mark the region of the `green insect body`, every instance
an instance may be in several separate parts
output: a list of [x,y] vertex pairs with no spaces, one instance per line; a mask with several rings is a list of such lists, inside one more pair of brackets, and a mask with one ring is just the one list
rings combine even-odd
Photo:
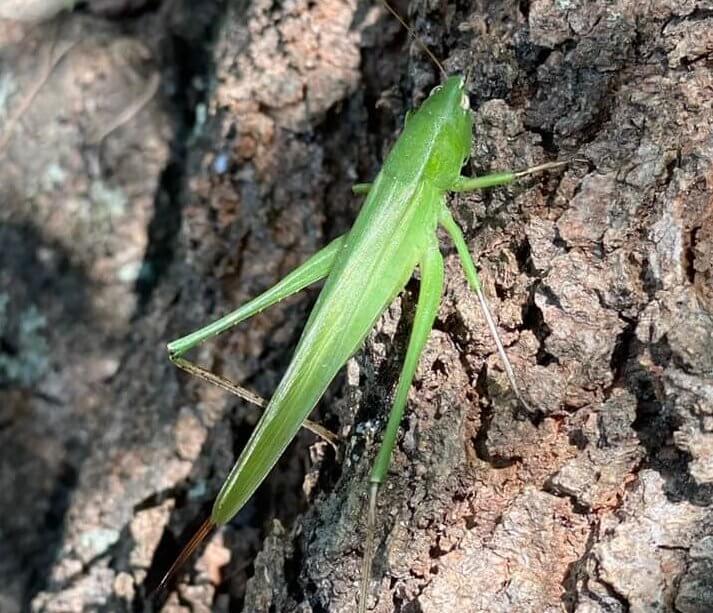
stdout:
[[328,245],[268,291],[218,321],[168,345],[169,356],[179,366],[246,398],[249,393],[232,383],[184,360],[181,356],[191,348],[316,281],[326,277],[326,281],[313,308],[289,366],[213,505],[212,515],[173,566],[180,565],[214,525],[223,525],[239,512],[282,455],[339,370],[358,349],[381,314],[404,287],[417,266],[420,270],[420,289],[411,336],[383,440],[371,474],[367,542],[364,560],[360,609],[364,611],[372,553],[377,489],[386,476],[413,375],[437,314],[443,286],[444,267],[436,232],[440,223],[454,241],[470,285],[477,294],[515,393],[520,397],[511,368],[483,294],[474,265],[461,232],[445,205],[447,191],[467,191],[509,183],[526,174],[561,165],[554,162],[519,172],[508,172],[476,178],[461,177],[460,172],[470,153],[472,122],[463,76],[452,76],[434,90],[418,110],[412,113],[373,184],[354,187],[356,192],[367,192],[366,200],[351,230]]

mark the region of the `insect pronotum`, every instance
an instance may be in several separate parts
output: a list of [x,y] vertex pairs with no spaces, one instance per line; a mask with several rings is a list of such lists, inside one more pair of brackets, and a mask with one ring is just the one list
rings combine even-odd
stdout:
[[[333,241],[266,292],[218,320],[168,344],[169,358],[179,367],[266,409],[218,494],[210,515],[181,553],[158,587],[162,587],[213,529],[230,521],[253,495],[303,425],[336,444],[327,431],[306,419],[335,376],[360,346],[375,322],[406,284],[417,266],[420,270],[420,288],[410,339],[382,441],[368,481],[367,528],[358,610],[365,612],[373,553],[377,493],[386,476],[414,373],[437,313],[443,288],[444,266],[436,233],[440,224],[456,246],[469,285],[476,294],[514,394],[525,404],[484,294],[463,234],[446,205],[447,192],[466,192],[507,184],[532,173],[563,166],[566,162],[550,162],[520,171],[510,171],[479,177],[463,177],[460,172],[470,153],[473,124],[463,75],[448,76],[434,57],[444,79],[417,110],[410,113],[402,131],[373,183],[354,186],[355,193],[367,195],[351,230]],[[228,380],[184,359],[184,354],[202,342],[225,331],[270,306],[322,279],[326,281],[312,310],[288,368],[269,402]]]

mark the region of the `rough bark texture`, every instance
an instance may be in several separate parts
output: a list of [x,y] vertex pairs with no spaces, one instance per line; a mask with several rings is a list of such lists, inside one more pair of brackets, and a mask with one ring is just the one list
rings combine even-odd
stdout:
[[[379,499],[378,540],[370,602],[376,612],[456,611],[697,612],[713,611],[713,5],[707,0],[476,2],[417,1],[398,7],[450,71],[466,74],[476,124],[468,175],[573,157],[569,169],[450,201],[478,261],[512,361],[536,412],[526,414],[512,398],[477,305],[446,236],[447,284],[439,317],[419,367],[390,475]],[[259,411],[176,372],[166,361],[163,344],[264,290],[329,240],[347,230],[360,206],[349,185],[374,177],[408,110],[423,100],[438,79],[435,69],[380,7],[355,0],[288,1],[150,2],[100,0],[86,12],[37,26],[0,21],[0,114],[5,129],[52,53],[62,55],[0,152],[0,514],[0,611],[144,610],[148,592],[201,519],[258,417]],[[388,310],[314,416],[341,437],[340,457],[303,432],[246,510],[211,539],[163,603],[165,611],[354,611],[364,538],[365,486],[406,344],[418,287],[416,279]],[[315,292],[307,291],[198,350],[197,361],[268,396],[286,366]],[[159,90],[124,123],[105,133],[120,114],[141,102],[159,74]]]

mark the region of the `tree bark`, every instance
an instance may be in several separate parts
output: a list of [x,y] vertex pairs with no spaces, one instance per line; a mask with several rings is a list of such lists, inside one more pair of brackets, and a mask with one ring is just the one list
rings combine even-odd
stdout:
[[[379,612],[506,611],[708,611],[713,609],[713,112],[711,108],[713,28],[708,1],[447,3],[416,0],[396,7],[449,71],[465,74],[475,120],[472,157],[463,173],[475,175],[570,158],[569,167],[510,186],[451,199],[449,205],[465,233],[522,387],[535,410],[527,413],[513,398],[481,314],[448,238],[441,235],[447,277],[442,306],[416,376],[388,479],[380,493],[370,607]],[[38,537],[17,540],[30,564],[5,564],[3,603],[40,611],[150,607],[147,593],[203,517],[260,412],[172,369],[161,347],[267,288],[351,224],[360,206],[349,186],[374,178],[409,109],[421,103],[439,80],[438,71],[392,17],[376,4],[348,0],[232,1],[205,5],[199,21],[190,2],[169,3],[133,31],[162,75],[162,87],[149,106],[154,122],[133,121],[106,138],[100,187],[81,163],[72,168],[72,188],[43,182],[28,192],[28,176],[49,176],[55,158],[28,158],[6,181],[4,232],[20,245],[4,264],[5,344],[21,348],[0,364],[11,424],[3,429],[3,516],[14,516],[7,536],[29,534],[42,516]],[[247,508],[211,539],[162,605],[166,611],[355,611],[365,533],[366,487],[405,350],[419,287],[416,278],[390,307],[312,416],[339,435],[340,454],[303,432]],[[286,366],[316,292],[288,300],[197,351],[196,360],[268,397]],[[129,194],[138,181],[142,188],[102,230],[73,225],[67,202],[93,194]],[[97,49],[71,52],[57,70],[85,72]],[[86,151],[85,130],[58,140],[67,150],[63,167]],[[31,109],[55,112],[41,96],[71,94],[50,80]],[[45,270],[46,285],[17,284],[29,271]],[[136,276],[127,283],[122,248],[130,248]],[[45,364],[30,359],[42,344],[54,349]],[[10,143],[16,158],[29,146],[15,135]],[[44,320],[41,326],[26,324],[31,305]],[[132,142],[141,162],[128,163],[123,153]],[[30,199],[43,216],[29,216],[21,205]],[[50,249],[54,257],[34,257],[29,246]]]

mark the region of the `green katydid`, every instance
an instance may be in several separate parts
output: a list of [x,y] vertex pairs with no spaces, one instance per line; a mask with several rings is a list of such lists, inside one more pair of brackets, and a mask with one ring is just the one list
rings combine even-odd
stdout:
[[[210,518],[204,522],[163,579],[162,587],[215,526],[226,524],[242,509],[303,425],[329,439],[326,432],[306,419],[335,376],[359,347],[382,313],[403,289],[417,266],[420,270],[420,288],[411,335],[383,438],[372,470],[368,490],[367,533],[358,610],[365,612],[373,551],[377,493],[386,476],[414,373],[439,309],[444,277],[444,265],[436,232],[440,224],[456,246],[469,285],[476,294],[514,394],[525,404],[484,294],[463,234],[446,205],[446,192],[464,192],[508,184],[526,175],[563,165],[567,162],[551,162],[523,170],[476,177],[461,177],[461,169],[471,153],[472,120],[463,76],[447,77],[412,114],[373,183],[356,185],[353,191],[366,194],[363,206],[350,231],[333,241],[266,292],[213,323],[168,344],[170,359],[178,366],[247,400],[267,407],[216,498]],[[202,342],[229,329],[266,308],[322,279],[326,279],[284,376],[268,403],[241,387],[184,359],[184,354]]]

